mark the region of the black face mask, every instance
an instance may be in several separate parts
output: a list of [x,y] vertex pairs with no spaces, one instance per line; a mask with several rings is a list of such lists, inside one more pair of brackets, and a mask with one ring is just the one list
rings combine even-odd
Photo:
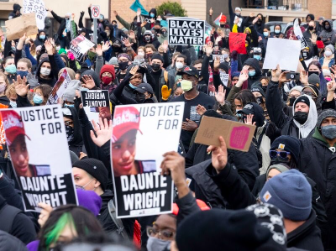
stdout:
[[261,21],[257,21],[257,24],[260,25],[261,25],[262,22]]
[[267,88],[267,86],[262,86],[262,88],[266,94]]
[[67,137],[67,141],[69,142],[73,140],[74,138],[74,130],[71,126],[65,125],[66,133]]
[[152,67],[154,71],[159,71],[161,68],[160,64],[154,64],[153,62]]
[[225,24],[220,24],[220,27],[223,28],[225,27]]
[[313,26],[309,26],[309,30],[312,30],[310,31],[314,30],[314,27]]
[[200,69],[198,72],[199,77],[203,76],[202,75],[202,71]]
[[150,42],[151,41],[151,37],[149,36],[145,36],[144,38],[146,42]]
[[125,70],[127,68],[128,64],[128,62],[121,62],[119,63],[118,63],[120,71],[121,70]]
[[284,159],[278,156],[276,158],[272,158],[271,161],[271,165],[276,164],[282,163],[287,164],[289,164],[290,160],[289,162],[288,156],[286,159]]
[[325,29],[327,30],[331,27],[329,25],[325,25]]
[[313,75],[311,74],[315,74],[319,76],[321,74],[319,72],[315,71],[308,71],[308,76]]
[[261,97],[257,97],[256,100],[258,104],[259,105],[264,103],[263,98]]
[[293,106],[294,103],[296,99],[295,97],[291,97],[290,99],[289,97],[289,106]]
[[296,121],[302,125],[306,122],[308,117],[308,113],[299,111],[297,112],[295,112],[294,117],[293,117]]
[[145,101],[145,95],[141,93],[137,92],[136,95],[135,100],[139,103],[144,103]]

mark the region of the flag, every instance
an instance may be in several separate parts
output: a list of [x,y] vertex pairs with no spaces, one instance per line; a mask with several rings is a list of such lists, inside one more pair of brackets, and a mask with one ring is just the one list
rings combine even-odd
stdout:
[[141,15],[146,16],[150,15],[149,14],[145,9],[140,2],[140,0],[135,0],[133,4],[130,7],[130,9],[134,11],[134,12],[138,12],[137,11],[140,7],[141,11]]
[[214,21],[214,24],[218,26],[220,26],[220,20],[222,16],[222,12]]

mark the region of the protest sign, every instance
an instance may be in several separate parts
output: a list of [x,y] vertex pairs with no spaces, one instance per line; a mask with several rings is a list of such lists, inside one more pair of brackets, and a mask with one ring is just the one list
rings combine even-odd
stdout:
[[235,51],[233,50],[237,51],[238,54],[247,54],[246,48],[245,46],[246,34],[244,33],[236,33],[230,32],[229,37],[229,42],[230,52]]
[[87,91],[82,91],[81,94],[83,107],[87,115],[87,116],[90,121],[94,120],[97,123],[99,123],[99,118],[111,120],[111,113],[110,108],[109,95],[107,90],[91,90]]
[[224,55],[220,55],[212,54],[213,60],[216,60],[214,59],[219,58],[220,59],[220,63],[224,62],[225,60],[225,59]]
[[220,78],[222,83],[226,86],[227,86],[229,78],[229,74],[227,74],[224,72],[220,72]]
[[300,40],[301,44],[301,49],[303,49],[307,47],[309,47],[307,42],[303,35],[299,24],[298,19],[295,19],[294,23],[293,28],[294,33],[298,40]]
[[36,35],[38,33],[38,29],[36,21],[35,13],[30,13],[28,14],[24,14],[16,18],[11,19],[5,22],[6,32],[6,37],[7,41],[10,41],[15,40],[20,38],[25,34],[28,36],[32,35]]
[[203,46],[205,43],[205,22],[206,21],[192,18],[174,18],[168,18],[168,41],[169,45],[196,45]]
[[184,103],[178,103],[130,105],[124,106],[116,106],[114,114],[111,153],[111,158],[114,188],[116,201],[116,213],[118,218],[122,218],[155,215],[171,212],[173,199],[173,184],[170,176],[164,176],[160,174],[160,166],[163,159],[163,154],[170,151],[177,151],[178,147],[182,123],[184,107]]
[[[57,207],[67,204],[77,204],[76,194],[72,174],[72,168],[61,107],[56,104],[51,106],[43,106],[0,110],[0,113],[5,133],[8,150],[14,171],[22,191],[22,195],[25,211],[39,211],[38,203],[43,202],[49,204],[53,207]],[[45,142],[49,142],[47,146]]]
[[37,26],[39,30],[43,30],[45,27],[45,19],[47,15],[47,10],[46,12],[45,6],[43,0],[24,0],[23,7],[23,13],[35,13],[36,20]]
[[219,136],[222,136],[226,144],[228,149],[241,150],[239,151],[248,152],[254,133],[256,127],[254,126],[232,121],[223,119],[215,118],[211,117],[203,116],[195,139],[195,143],[206,145],[210,145],[219,146],[220,144],[219,140]]
[[301,47],[300,41],[274,38],[269,38],[268,40],[265,58],[264,62],[263,69],[275,69],[279,63],[281,70],[296,71],[298,65]]
[[70,50],[73,54],[77,60],[81,61],[85,53],[89,51],[94,45],[94,43],[84,37],[85,36],[80,35],[71,41],[70,46]]
[[66,69],[64,69],[54,87],[48,99],[47,104],[57,104],[59,99],[60,98],[62,97],[64,92],[68,86],[71,81],[71,79]]

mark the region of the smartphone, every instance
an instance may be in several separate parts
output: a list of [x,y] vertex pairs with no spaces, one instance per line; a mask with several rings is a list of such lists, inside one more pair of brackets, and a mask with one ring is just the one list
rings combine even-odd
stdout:
[[286,74],[286,79],[290,80],[294,80],[296,81],[300,79],[300,77],[299,73],[291,72],[290,72]]

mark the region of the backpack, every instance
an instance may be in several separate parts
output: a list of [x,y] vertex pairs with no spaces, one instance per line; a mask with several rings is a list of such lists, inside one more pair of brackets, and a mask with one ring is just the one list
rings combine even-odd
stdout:
[[10,233],[15,218],[20,212],[21,214],[21,210],[17,208],[6,204],[3,207],[0,211],[0,220],[1,218],[0,230],[4,231],[5,232]]

